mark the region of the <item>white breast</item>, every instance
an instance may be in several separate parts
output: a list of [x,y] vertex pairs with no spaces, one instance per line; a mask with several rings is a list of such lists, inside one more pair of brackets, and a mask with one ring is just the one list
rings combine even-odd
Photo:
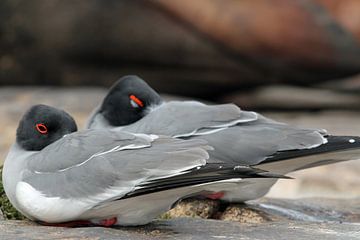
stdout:
[[16,196],[19,206],[22,210],[24,212],[33,219],[35,219],[50,223],[63,222],[75,220],[84,212],[88,209],[89,204],[85,201],[74,199],[62,199],[58,197],[47,197],[43,194],[35,189],[29,184],[25,182],[19,182],[16,187]]

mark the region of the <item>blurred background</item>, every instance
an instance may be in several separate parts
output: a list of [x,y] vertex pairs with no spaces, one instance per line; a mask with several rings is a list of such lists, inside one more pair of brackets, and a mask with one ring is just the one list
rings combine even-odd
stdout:
[[[161,93],[216,102],[234,102],[242,108],[255,110],[277,120],[301,126],[324,128],[333,134],[346,135],[360,135],[360,1],[356,0],[149,0],[50,0],[0,0],[0,122],[3,126],[0,135],[0,163],[5,158],[8,147],[14,140],[16,127],[20,117],[29,106],[36,103],[45,103],[63,108],[73,114],[81,127],[90,112],[101,100],[109,86],[120,77],[127,74],[137,74]],[[353,161],[294,173],[295,180],[280,181],[272,190],[268,196],[290,198],[316,196],[353,198],[360,196],[360,162]]]

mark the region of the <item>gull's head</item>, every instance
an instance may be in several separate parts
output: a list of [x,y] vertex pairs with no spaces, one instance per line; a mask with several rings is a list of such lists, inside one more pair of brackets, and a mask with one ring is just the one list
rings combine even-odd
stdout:
[[99,111],[99,112],[108,122],[111,126],[124,126],[135,122],[139,120],[147,114],[150,108],[161,104],[162,100],[158,93],[149,86],[145,81],[138,77],[133,75],[129,75],[121,78],[112,86],[104,99]]
[[77,126],[73,118],[69,114],[62,110],[57,109],[46,105],[35,105],[28,110],[21,119],[17,129],[16,138],[17,143],[24,149],[30,151],[38,151],[63,137],[65,135],[77,131]]

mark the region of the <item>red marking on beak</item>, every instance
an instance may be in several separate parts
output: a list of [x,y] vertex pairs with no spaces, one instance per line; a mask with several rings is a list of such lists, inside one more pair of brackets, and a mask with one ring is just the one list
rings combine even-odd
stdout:
[[138,98],[134,95],[130,95],[130,99],[134,101],[135,103],[141,107],[144,107],[144,103]]

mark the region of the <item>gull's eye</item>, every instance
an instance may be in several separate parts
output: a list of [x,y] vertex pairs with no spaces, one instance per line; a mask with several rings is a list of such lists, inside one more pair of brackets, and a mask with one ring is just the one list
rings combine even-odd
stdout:
[[133,106],[135,108],[144,107],[144,103],[138,98],[134,95],[130,95],[129,98],[130,98],[130,102],[131,106]]
[[48,130],[45,124],[39,123],[40,124],[36,124],[36,127],[35,125],[37,131],[41,134],[47,134],[48,132]]

